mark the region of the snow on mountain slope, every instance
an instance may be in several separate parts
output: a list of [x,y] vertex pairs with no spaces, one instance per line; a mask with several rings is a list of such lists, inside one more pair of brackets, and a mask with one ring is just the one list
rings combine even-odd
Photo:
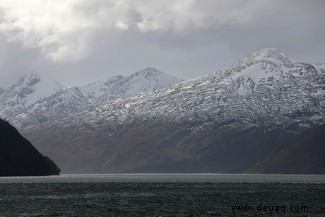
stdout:
[[134,95],[140,92],[149,92],[162,89],[170,86],[180,81],[181,80],[177,78],[163,73],[153,68],[149,67],[141,71],[139,71],[125,79],[124,83],[123,81],[124,86],[126,86],[129,88],[123,87],[123,93],[128,96]]
[[162,90],[155,93],[138,95],[134,97],[103,103],[92,110],[81,113],[67,124],[75,126],[81,126],[88,123],[94,124],[94,129],[102,129],[115,131],[120,126],[125,126],[136,121],[159,123],[173,122],[194,123],[195,128],[204,128],[217,123],[223,128],[228,129],[236,127],[261,127],[266,130],[276,127],[283,127],[291,125],[296,125],[300,127],[309,127],[315,124],[324,123],[325,111],[325,71],[317,70],[314,65],[302,63],[295,63],[276,49],[266,49],[253,54],[236,63],[226,70],[181,83],[171,88]]
[[[30,106],[22,113],[18,115],[10,121],[14,124],[23,128],[30,125],[36,124],[40,124],[54,121],[60,119],[69,117],[76,113],[88,108],[90,104],[87,99],[77,87],[68,88],[62,89],[48,97],[40,99],[35,103]],[[22,126],[20,120],[24,120],[23,124]]]
[[[59,163],[64,172],[94,173],[125,172],[242,172],[258,163],[275,150],[282,148],[306,130],[325,123],[325,72],[319,64],[296,63],[276,49],[267,49],[255,53],[241,60],[224,70],[194,79],[176,84],[169,88],[104,102],[62,119],[33,124],[22,130],[40,149]],[[24,122],[24,118],[18,118],[17,121]]]
[[33,73],[27,73],[20,79],[5,91],[0,97],[1,108],[0,115],[5,118],[7,118],[17,114],[21,112],[26,108],[34,103],[40,99],[52,95],[64,87],[58,83],[54,81],[50,78],[43,74]]
[[[102,129],[116,131],[118,127],[133,123],[135,121],[154,122],[176,122],[195,123],[195,128],[204,128],[216,123],[220,124],[225,129],[241,126],[248,127],[261,127],[265,129],[288,126],[292,124],[302,127],[308,127],[312,125],[324,122],[325,111],[325,73],[321,64],[315,65],[294,62],[277,49],[265,49],[254,53],[237,62],[227,69],[195,79],[179,83],[167,89],[162,89],[179,81],[179,79],[166,75],[152,68],[148,68],[127,77],[117,76],[102,82],[93,83],[89,85],[74,89],[75,96],[80,96],[72,110],[74,100],[55,100],[65,95],[53,96],[36,104],[20,115],[10,120],[18,126],[28,126],[41,124],[49,126],[59,124],[75,127],[94,125],[94,129]],[[62,109],[67,105],[69,113],[53,112],[50,108],[59,102]],[[38,117],[45,116],[50,118],[40,121]],[[42,114],[34,111],[44,111],[40,108],[48,108]],[[61,117],[65,117],[65,121],[61,122]]]
[[10,121],[15,124],[15,126],[25,127],[30,125],[41,124],[48,122],[49,124],[55,121],[72,116],[77,113],[84,111],[86,108],[96,106],[98,102],[105,102],[144,92],[147,92],[157,90],[168,87],[177,82],[181,80],[180,79],[170,76],[152,68],[148,68],[144,70],[126,77],[120,76],[115,76],[102,81],[95,82],[83,86],[63,89],[47,97],[42,99],[31,105],[23,111],[16,117],[11,118]]
[[83,94],[88,100],[90,102],[94,104],[105,103],[105,102],[121,98],[138,94],[144,92],[149,92],[166,88],[182,80],[175,77],[168,75],[157,70],[153,68],[147,68],[128,76],[124,77],[120,75],[78,87]]
[[154,91],[169,87],[176,83],[182,81],[175,77],[168,75],[157,70],[149,67],[145,69],[137,72],[131,75],[132,76],[125,77],[112,85],[112,88],[111,88],[101,96],[99,98],[96,103],[104,103],[116,99],[135,95],[141,93]]
[[236,65],[243,65],[243,63],[247,65],[250,65],[255,63],[259,61],[266,62],[270,62],[278,65],[285,64],[294,64],[295,62],[286,56],[284,53],[277,49],[273,48],[267,48],[253,53],[235,64]]
[[324,72],[325,70],[325,64],[314,64],[314,67],[320,72]]
[[5,89],[1,88],[0,89],[0,97],[5,91]]
[[241,79],[239,80],[245,80],[249,82],[252,81],[256,84],[262,79],[276,78],[278,79],[284,72],[282,67],[285,66],[289,68],[294,66],[294,61],[289,59],[287,56],[280,51],[276,49],[263,49],[263,50],[256,52],[249,56],[233,64],[230,68],[225,71],[226,75],[225,76],[233,80]]
[[102,80],[78,87],[82,94],[87,98],[89,102],[95,103],[98,99],[100,97],[107,92],[111,91],[112,88],[114,88],[114,85],[118,84],[124,77],[120,75],[116,76],[114,76],[104,80]]

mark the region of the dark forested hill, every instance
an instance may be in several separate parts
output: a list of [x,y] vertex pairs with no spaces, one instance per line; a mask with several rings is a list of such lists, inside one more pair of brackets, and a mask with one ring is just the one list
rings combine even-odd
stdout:
[[0,176],[28,176],[51,175],[58,175],[60,171],[57,165],[51,160],[47,157],[40,154],[36,148],[34,148],[32,144],[22,136],[20,134],[14,127],[4,120],[0,119]]

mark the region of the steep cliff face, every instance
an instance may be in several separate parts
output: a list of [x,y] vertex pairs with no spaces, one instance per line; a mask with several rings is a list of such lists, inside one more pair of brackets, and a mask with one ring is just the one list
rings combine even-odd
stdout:
[[0,119],[0,176],[30,176],[53,175],[58,175],[60,172],[60,170],[56,164],[51,160],[48,157],[44,156],[37,151],[30,142],[20,135],[18,131],[14,127],[4,120]]

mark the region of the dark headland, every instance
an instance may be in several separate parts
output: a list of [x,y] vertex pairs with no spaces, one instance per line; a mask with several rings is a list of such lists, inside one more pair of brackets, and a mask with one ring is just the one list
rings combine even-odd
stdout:
[[59,167],[50,159],[48,157],[44,156],[26,139],[11,125],[6,121],[0,119],[0,176],[38,176],[55,175],[59,175],[60,171]]

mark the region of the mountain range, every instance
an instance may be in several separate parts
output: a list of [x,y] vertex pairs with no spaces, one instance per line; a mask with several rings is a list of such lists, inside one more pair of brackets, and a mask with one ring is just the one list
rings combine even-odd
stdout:
[[40,99],[48,96],[55,93],[64,87],[63,86],[47,77],[40,74],[32,73],[28,73],[7,89],[3,89],[0,92],[0,102],[1,106],[0,117],[11,117],[16,115],[22,112],[24,112],[27,107],[33,104]]
[[[325,124],[325,64],[297,63],[277,49],[266,49],[256,52],[233,64],[229,68],[194,79],[185,81],[167,75],[152,68],[148,68],[127,77],[118,76],[79,87],[64,88],[54,82],[41,88],[42,79],[34,75],[25,77],[9,88],[0,92],[1,115],[19,128],[24,135],[31,140],[37,148],[58,163],[64,173],[105,173],[128,172],[207,172],[228,173],[259,172],[294,173],[324,173],[324,161],[310,161],[311,170],[294,167],[289,168],[282,166],[293,152],[283,150],[292,150],[296,147],[309,146],[308,142],[299,142],[306,133]],[[325,146],[324,142],[317,142],[311,148],[313,153]],[[298,165],[300,161],[296,159],[293,164]],[[270,163],[276,158],[278,163]],[[42,93],[43,88],[50,88]],[[269,165],[277,165],[276,168]]]
[[2,106],[0,116],[5,118],[21,128],[35,124],[54,121],[80,112],[89,107],[92,107],[104,102],[123,98],[141,93],[154,91],[168,87],[181,80],[177,78],[163,73],[153,68],[148,67],[129,76],[116,76],[81,86],[67,88],[46,76],[42,74],[34,73],[27,73],[14,84],[0,95],[0,103]]

